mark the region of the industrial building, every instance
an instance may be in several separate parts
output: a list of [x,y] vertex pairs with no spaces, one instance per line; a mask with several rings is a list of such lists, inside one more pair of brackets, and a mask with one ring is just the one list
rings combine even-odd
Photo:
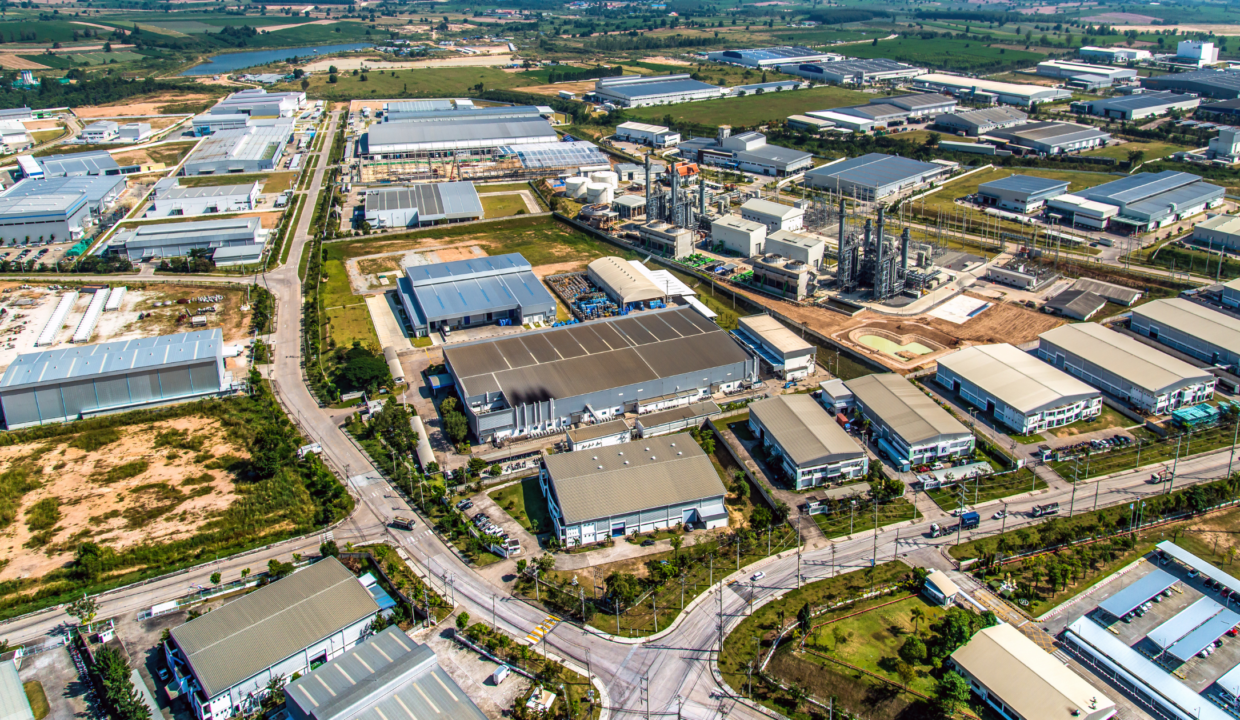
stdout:
[[714,401],[710,400],[639,416],[635,421],[635,427],[640,438],[647,438],[700,428],[707,419],[719,415],[722,411]]
[[1111,138],[1110,134],[1091,126],[1073,123],[1055,122],[1038,122],[1024,124],[1013,127],[989,130],[987,136],[1005,141],[1009,149],[1016,149],[1032,152],[1044,156],[1049,156],[1080,152],[1107,145]]
[[76,239],[82,236],[90,217],[90,208],[85,194],[80,192],[0,197],[0,241],[8,245]]
[[1067,193],[1046,200],[1046,214],[1049,218],[1058,220],[1072,227],[1079,226],[1094,230],[1102,230],[1107,228],[1111,220],[1119,214],[1119,208],[1113,205],[1089,200],[1079,195]]
[[1240,319],[1182,298],[1156,300],[1133,308],[1130,326],[1132,331],[1151,338],[1212,365],[1235,365],[1240,362]]
[[796,491],[859,478],[868,473],[869,459],[865,452],[817,401],[805,393],[776,396],[750,404],[749,427],[761,447],[771,454],[769,464],[787,476]]
[[1240,130],[1233,127],[1221,127],[1216,137],[1209,139],[1206,157],[1211,160],[1222,163],[1233,164],[1240,162]]
[[290,720],[380,720],[405,717],[428,718],[443,716],[457,720],[485,720],[486,716],[476,707],[462,688],[439,666],[435,652],[427,645],[414,642],[398,626],[392,625],[354,646],[351,650],[289,683],[284,689],[285,707]]
[[1068,85],[1073,87],[1095,89],[1109,87],[1117,82],[1129,82],[1137,80],[1137,71],[1126,67],[1092,65],[1087,63],[1058,60],[1049,60],[1038,63],[1035,74],[1048,77],[1066,80]]
[[1019,213],[1026,214],[1040,210],[1048,199],[1067,193],[1070,182],[1023,175],[1016,174],[978,185],[978,200],[983,204],[997,207]]
[[1224,215],[1217,215],[1195,225],[1192,240],[1199,243],[1206,244],[1208,248],[1227,248],[1233,250],[1240,250],[1240,216]]
[[1111,47],[1083,46],[1078,51],[1078,56],[1083,59],[1111,63],[1125,63],[1147,61],[1152,58],[1151,51],[1124,47]]
[[714,62],[766,69],[778,68],[791,64],[818,62],[830,62],[842,58],[839,54],[819,51],[799,46],[780,46],[775,47],[741,50],[729,50],[708,53],[707,58]]
[[978,632],[964,645],[951,654],[949,664],[967,680],[972,691],[996,711],[1001,717],[1022,718],[1074,717],[1083,720],[1106,720],[1116,714],[1116,704],[1067,666],[1011,625],[1001,622]]
[[1087,278],[1080,278],[1072,285],[1072,289],[1091,292],[1100,296],[1110,302],[1127,307],[1131,306],[1142,297],[1144,291],[1125,287],[1104,281]]
[[485,120],[496,121],[509,119],[546,118],[554,112],[549,106],[506,106],[478,107],[471,105],[465,106],[424,108],[424,104],[431,101],[414,101],[410,102],[389,103],[389,107],[394,108],[385,112],[383,122],[438,122],[456,120]]
[[642,225],[638,229],[639,245],[645,249],[667,258],[678,259],[692,255],[695,237],[692,231],[685,228],[680,228],[661,221],[656,221]]
[[1168,91],[1143,93],[1092,100],[1073,104],[1073,110],[1090,115],[1125,121],[1131,121],[1164,115],[1172,111],[1191,111],[1201,104],[1200,98]]
[[770,367],[774,373],[786,381],[797,380],[809,377],[813,373],[816,356],[816,348],[795,334],[773,316],[762,314],[739,318],[738,327],[734,334],[737,339]]
[[865,201],[876,201],[908,189],[918,187],[949,173],[947,166],[878,153],[870,153],[859,157],[846,159],[817,167],[805,174],[805,181],[810,187]]
[[1215,120],[1220,120],[1226,122],[1235,122],[1240,121],[1240,99],[1230,99],[1206,104],[1199,106],[1195,114],[1196,118],[1209,118]]
[[1097,390],[1009,344],[971,346],[942,357],[938,360],[937,380],[940,385],[960,394],[966,400],[985,412],[992,413],[996,421],[1025,436],[1099,415],[1102,409],[1102,397]]
[[206,136],[222,130],[234,130],[243,129],[251,123],[250,116],[242,114],[222,114],[204,113],[193,118],[192,125],[195,136]]
[[424,122],[407,122],[401,121],[372,125],[366,134],[362,136],[360,154],[374,160],[386,160],[412,158],[490,157],[498,154],[500,149],[506,147],[516,148],[557,142],[559,138],[552,126],[542,117],[523,117],[505,120],[453,118]]
[[0,152],[9,153],[21,152],[33,146],[32,138],[21,121],[0,119]]
[[751,95],[778,92],[801,89],[807,85],[801,81],[797,80],[777,80],[773,81],[741,85],[727,88],[725,97],[743,97]]
[[87,207],[92,218],[97,219],[107,211],[125,191],[127,186],[125,177],[118,176],[81,176],[40,179],[26,178],[16,183],[0,194],[2,198],[82,194],[86,196]]
[[226,219],[159,224],[143,224],[134,229],[118,232],[108,243],[108,253],[123,255],[133,262],[187,256],[191,250],[205,250],[242,245],[265,244],[269,231],[261,227],[261,217],[235,217]]
[[590,417],[600,421],[631,412],[642,414],[708,400],[713,393],[737,391],[757,380],[757,363],[725,331],[689,307],[676,307],[478,342],[449,345],[444,352],[447,368],[460,392],[471,429],[480,440],[500,439],[563,429]]
[[152,126],[148,123],[126,123],[119,126],[119,141],[123,143],[136,143],[147,139],[152,133]]
[[1205,402],[1213,396],[1216,379],[1208,370],[1195,367],[1129,336],[1093,323],[1066,324],[1041,334],[1037,353],[1040,358],[1054,366],[1153,415],[1162,415],[1178,408]]
[[677,132],[671,131],[665,126],[636,122],[626,122],[617,126],[614,138],[618,140],[646,145],[655,148],[661,148],[673,146],[680,142],[682,136]]
[[835,123],[831,120],[819,118],[811,117],[807,115],[795,114],[787,117],[785,124],[787,128],[797,130],[818,134],[829,130],[835,127]]
[[1075,194],[1087,200],[1115,207],[1118,211],[1110,221],[1124,226],[1134,232],[1148,232],[1204,212],[1224,202],[1224,188],[1206,183],[1197,175],[1168,170],[1157,173],[1140,173],[1094,187],[1080,190]]
[[138,170],[136,166],[121,167],[106,150],[50,155],[33,159],[40,166],[44,178],[68,177],[127,174]]
[[384,187],[366,190],[364,206],[358,209],[372,228],[406,228],[483,219],[484,208],[472,182],[447,182],[396,187]]
[[766,236],[766,226],[759,222],[744,219],[737,215],[725,215],[711,221],[711,244],[722,244],[723,248],[742,257],[753,257],[763,252]]
[[869,420],[871,434],[885,454],[904,472],[914,466],[972,456],[975,445],[974,435],[932,398],[901,375],[893,373],[879,373],[845,381],[860,416]]
[[962,133],[970,137],[985,135],[992,131],[1022,125],[1028,122],[1028,114],[1007,106],[973,110],[967,110],[936,116],[934,124],[940,129],[955,134]]
[[716,138],[693,138],[680,144],[679,157],[699,163],[765,175],[782,176],[795,173],[813,166],[813,157],[812,153],[767,144],[767,136],[757,132],[747,132],[731,135],[729,126],[721,126]]
[[1043,311],[1082,321],[1088,321],[1106,306],[1106,299],[1092,292],[1084,290],[1067,289],[1057,294],[1043,305]]
[[102,120],[91,123],[83,128],[75,142],[86,144],[106,144],[116,142],[119,137],[119,124],[113,121]]
[[926,73],[925,68],[908,65],[884,58],[876,59],[849,59],[825,63],[806,63],[780,66],[780,71],[821,83],[864,85],[877,83],[894,82],[910,79]]
[[314,669],[345,654],[365,638],[380,609],[370,593],[349,570],[334,557],[326,557],[304,569],[269,584],[171,630],[170,639],[162,645],[172,677],[168,685],[187,698],[198,720],[219,720],[258,711],[271,679],[308,675]]
[[751,267],[752,276],[748,283],[753,287],[767,293],[799,302],[809,294],[809,286],[810,266],[803,262],[776,254],[769,253],[754,258]]
[[680,525],[709,529],[728,527],[728,513],[723,502],[726,491],[710,459],[689,434],[683,433],[649,438],[608,448],[544,456],[539,475],[539,482],[553,522],[556,538],[565,548],[641,533],[648,533]]
[[216,267],[228,267],[255,264],[261,262],[265,247],[265,243],[256,243],[248,245],[238,245],[216,248],[212,251],[211,258]]
[[153,199],[151,209],[146,213],[150,217],[194,216],[206,214],[243,212],[253,210],[257,204],[259,193],[259,184],[255,182],[251,184],[193,187],[172,187]]
[[143,339],[75,346],[18,355],[0,380],[0,405],[7,430],[37,425],[69,421],[111,413],[223,395],[231,392],[231,382],[224,368],[222,335],[219,328]]
[[826,242],[820,237],[796,233],[785,230],[778,230],[768,234],[764,243],[764,251],[806,264],[811,269],[817,269],[821,266],[826,250]]
[[202,141],[182,165],[181,174],[186,176],[254,173],[273,170],[280,161],[293,132],[292,120],[272,125],[252,125],[242,129],[218,131]]
[[261,88],[252,88],[233,93],[213,106],[207,113],[214,115],[243,115],[253,117],[280,117],[291,118],[306,102],[305,92],[278,92],[270,93]]
[[1031,107],[1040,103],[1070,98],[1072,94],[1069,90],[1038,85],[1018,84],[939,73],[930,73],[917,76],[912,81],[913,87],[918,89],[948,94],[977,101]]
[[803,229],[805,212],[802,208],[757,198],[753,198],[746,201],[740,208],[740,214],[743,219],[760,223],[766,226],[768,234],[781,230],[794,231]]
[[1180,73],[1175,73],[1141,78],[1142,87],[1153,90],[1189,93],[1202,97],[1223,100],[1240,98],[1240,72],[1231,70],[1201,69]]
[[587,278],[621,308],[628,308],[633,305],[664,300],[668,293],[666,289],[654,281],[648,274],[621,258],[610,256],[594,260],[587,265]]
[[632,430],[623,418],[614,420],[571,428],[566,431],[565,436],[568,449],[573,452],[617,445],[629,442],[632,438]]
[[555,299],[532,272],[532,266],[518,253],[432,264],[405,266],[405,277],[398,281],[398,295],[416,337],[424,337],[441,328],[455,329],[498,322],[505,325],[521,325],[526,323],[549,321],[556,316]]
[[629,108],[652,106],[722,98],[726,92],[725,88],[708,84],[691,78],[689,74],[657,76],[623,76],[598,79],[590,95],[601,102],[612,103],[618,107]]
[[1217,64],[1219,60],[1219,48],[1212,42],[1197,40],[1186,40],[1178,42],[1176,54],[1171,63],[1191,65],[1197,68]]

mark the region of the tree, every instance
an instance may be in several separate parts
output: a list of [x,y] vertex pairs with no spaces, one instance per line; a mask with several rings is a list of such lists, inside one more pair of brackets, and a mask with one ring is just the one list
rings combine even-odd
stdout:
[[74,574],[84,580],[93,580],[99,576],[104,568],[105,550],[93,542],[87,541],[79,544],[75,552],[73,567]]
[[910,612],[910,618],[913,624],[914,635],[917,634],[919,622],[924,618],[924,611],[918,607],[913,607]]
[[766,507],[756,507],[753,511],[750,518],[750,526],[756,530],[763,530],[770,526],[772,519],[771,513]]
[[339,553],[338,546],[334,540],[328,540],[320,545],[319,552],[322,557],[338,557]]
[[608,593],[620,609],[636,597],[640,590],[638,579],[632,574],[616,571],[608,575],[604,580]]
[[928,149],[933,149],[938,147],[941,136],[935,132],[931,132],[925,139],[923,145]]
[[241,577],[243,580],[249,576],[250,572],[251,572],[249,568],[243,568],[240,572]]
[[338,84],[338,74],[334,73],[329,74],[328,81],[329,84]]
[[261,706],[265,712],[273,710],[286,702],[284,689],[286,680],[282,674],[278,674],[270,678],[265,688],[265,694],[262,699]]
[[488,470],[489,475],[494,478],[499,477],[502,473],[502,468],[497,462],[496,464],[492,464]]
[[946,671],[938,681],[936,692],[936,710],[942,718],[952,718],[961,707],[969,700],[970,694],[969,686],[965,678],[955,671]]
[[792,704],[792,709],[794,715],[807,697],[807,692],[798,683],[792,683],[788,690]]
[[214,585],[218,585],[221,581],[222,577],[220,572],[214,572],[210,577],[210,582]]
[[467,612],[461,612],[458,616],[455,623],[457,629],[463,631],[468,627],[470,616]]
[[304,77],[300,82],[300,86],[303,92],[307,91],[310,86],[310,81]]
[[383,358],[362,345],[361,341],[354,341],[351,348],[343,354],[344,361],[337,370],[335,379],[336,385],[354,390],[374,391],[380,385],[390,380],[390,372],[386,362]]
[[95,654],[95,672],[99,675],[103,698],[110,711],[109,715],[115,720],[150,720],[150,710],[134,687],[131,678],[132,672],[128,662],[121,650],[105,644]]
[[801,628],[802,633],[808,635],[812,629],[812,611],[808,603],[804,603],[797,614],[797,620]]
[[269,580],[277,580],[291,574],[294,570],[293,563],[280,562],[275,558],[271,558],[268,564],[268,572]]
[[675,557],[679,559],[679,552],[683,544],[683,538],[680,536],[674,536],[670,539],[670,543],[673,548]]
[[905,641],[898,650],[900,657],[906,662],[910,664],[921,664],[926,659],[927,649],[923,641],[916,635],[911,635]]
[[471,474],[476,475],[480,474],[481,471],[487,467],[486,461],[479,457],[474,456],[469,459],[468,466]]
[[97,600],[83,594],[83,597],[76,599],[66,607],[66,613],[75,618],[83,625],[90,625],[93,621],[97,614],[98,608]]
[[464,415],[458,412],[454,412],[447,415],[443,416],[443,428],[453,440],[455,444],[463,441],[468,434],[468,422]]
[[1127,153],[1127,159],[1131,167],[1135,168],[1137,166],[1141,164],[1145,156],[1145,152],[1141,150],[1132,150]]

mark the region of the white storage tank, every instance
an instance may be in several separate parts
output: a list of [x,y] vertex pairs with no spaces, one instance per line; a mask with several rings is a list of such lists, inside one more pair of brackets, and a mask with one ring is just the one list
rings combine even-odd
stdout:
[[589,183],[589,179],[582,177],[571,177],[566,180],[566,196],[570,198],[580,198],[584,196],[586,192],[586,187]]
[[586,188],[586,197],[588,202],[592,204],[598,204],[605,203],[610,204],[613,200],[613,190],[611,186],[603,183],[590,183]]
[[617,173],[613,171],[599,171],[590,173],[591,181],[605,184],[613,188],[618,188],[619,182],[619,177]]

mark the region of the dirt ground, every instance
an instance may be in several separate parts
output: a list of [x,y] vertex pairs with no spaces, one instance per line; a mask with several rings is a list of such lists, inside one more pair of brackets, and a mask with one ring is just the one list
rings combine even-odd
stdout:
[[48,68],[42,64],[23,58],[16,54],[4,53],[0,53],[0,68],[18,70],[44,70]]
[[152,133],[157,133],[183,120],[185,116],[173,115],[151,116],[138,116],[126,114],[122,114],[99,119],[105,119],[128,123],[133,122],[142,122],[150,124],[152,129]]
[[575,272],[582,269],[583,264],[579,262],[567,262],[560,263],[540,265],[533,268],[534,275],[541,279],[548,276],[566,273]]
[[[166,542],[187,537],[237,498],[231,479],[224,470],[206,470],[204,464],[219,456],[249,457],[247,451],[228,442],[217,420],[198,417],[188,417],[124,429],[119,439],[91,453],[71,446],[73,435],[45,442],[9,446],[0,449],[0,466],[6,471],[18,463],[33,467],[42,486],[23,497],[17,519],[0,537],[0,557],[8,562],[0,573],[0,581],[39,576],[64,565],[71,557],[76,540],[87,538],[117,549],[155,540]],[[58,499],[60,515],[44,552],[28,549],[34,534],[26,523],[29,509],[44,498]],[[201,452],[155,446],[157,433],[177,430],[204,441]],[[108,473],[125,465],[141,471],[136,476],[109,482]]]
[[586,81],[570,82],[526,87],[521,89],[522,92],[528,92],[536,94],[551,96],[557,96],[560,91],[568,91],[580,95],[592,91],[595,86],[595,80],[588,80]]
[[653,56],[645,59],[645,62],[660,64],[691,66],[693,64],[681,59],[671,58],[664,56]]
[[98,106],[82,106],[73,108],[73,113],[80,118],[93,120],[98,118],[115,117],[118,112],[123,112],[127,115],[138,116],[149,116],[160,115],[159,108],[165,105],[206,101],[214,96],[206,94],[173,94],[165,93]]
[[366,60],[362,58],[342,57],[326,59],[308,64],[305,68],[308,72],[326,72],[330,66],[334,65],[341,71],[359,69],[364,66],[369,69],[412,69],[442,67],[487,67],[511,64],[512,54],[502,55],[463,55],[459,57],[440,58],[417,61],[380,61]]
[[61,121],[54,119],[48,119],[44,120],[37,120],[25,121],[23,124],[27,130],[34,131],[56,129],[63,127]]

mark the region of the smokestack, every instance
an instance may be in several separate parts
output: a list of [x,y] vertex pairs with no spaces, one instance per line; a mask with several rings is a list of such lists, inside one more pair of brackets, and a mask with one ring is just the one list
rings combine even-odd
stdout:
[[651,161],[650,156],[648,153],[645,157],[645,195],[646,203],[648,208],[647,212],[649,212],[651,180]]
[[706,191],[704,178],[699,173],[699,214],[703,216],[706,214]]
[[873,221],[867,217],[863,232],[865,249],[868,252],[872,238],[873,228]]
[[671,174],[671,202],[668,211],[668,220],[674,225],[678,225],[676,215],[677,215],[679,199],[679,172],[674,162],[669,167]]
[[901,237],[901,263],[903,269],[906,273],[909,265],[909,248],[911,239],[910,235],[910,231],[907,227],[903,229]]
[[838,237],[837,238],[838,246],[843,249],[845,230],[845,216],[846,206],[845,201],[841,198],[839,202]]

